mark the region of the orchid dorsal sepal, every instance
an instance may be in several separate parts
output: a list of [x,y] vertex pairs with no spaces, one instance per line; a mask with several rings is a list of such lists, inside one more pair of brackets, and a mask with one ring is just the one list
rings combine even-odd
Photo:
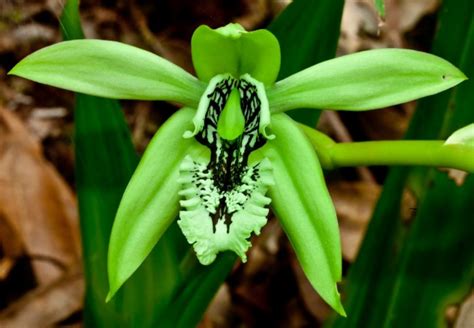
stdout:
[[215,76],[219,74],[228,73],[234,76],[240,76],[247,73],[264,84],[269,85],[273,84],[278,76],[280,65],[280,50],[278,41],[272,33],[266,30],[260,30],[248,32],[241,26],[235,23],[232,23],[220,28],[212,29],[206,25],[202,25],[196,29],[193,35],[191,43],[192,49],[192,59],[196,73],[200,80],[208,82]]
[[465,75],[448,61],[434,55],[417,51],[402,49],[378,49],[361,52],[332,59],[310,67],[276,83],[274,87],[267,90],[272,113],[276,113],[297,108],[309,108],[358,111],[376,109],[402,103],[437,93],[454,86],[466,79]]

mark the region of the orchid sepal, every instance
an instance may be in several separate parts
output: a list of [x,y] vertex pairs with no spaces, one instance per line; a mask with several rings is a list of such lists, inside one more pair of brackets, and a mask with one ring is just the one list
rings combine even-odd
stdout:
[[116,215],[109,244],[108,263],[108,268],[110,291],[107,298],[110,299],[124,282],[129,278],[145,259],[162,235],[178,214],[180,197],[178,193],[181,187],[178,181],[179,177],[179,168],[185,156],[190,155],[194,158],[200,159],[209,157],[208,150],[193,139],[183,139],[182,135],[191,125],[191,119],[195,114],[195,110],[183,108],[172,116],[162,125],[149,144],[135,172],[126,189]]
[[327,189],[318,159],[310,143],[292,119],[284,114],[272,115],[272,129],[276,136],[274,140],[269,140],[263,148],[257,151],[255,157],[263,156],[269,159],[273,166],[275,184],[269,187],[269,195],[272,200],[271,207],[277,216],[293,247],[304,272],[312,285],[325,301],[341,315],[345,315],[340,299],[336,283],[341,280],[341,248],[336,213]]
[[191,40],[192,58],[196,73],[200,80],[208,82],[215,76],[220,74],[227,73],[237,77],[247,73],[253,77],[266,85],[270,85],[274,83],[278,75],[280,67],[280,50],[278,41],[272,33],[266,30],[259,30],[248,32],[240,25],[232,23],[220,28],[212,29],[205,25],[199,26],[195,31]]

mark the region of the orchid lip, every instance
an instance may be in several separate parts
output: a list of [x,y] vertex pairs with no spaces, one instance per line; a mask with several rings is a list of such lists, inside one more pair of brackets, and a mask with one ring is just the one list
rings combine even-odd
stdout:
[[[193,119],[194,131],[186,131],[184,138],[193,138],[211,151],[209,161],[197,161],[190,157],[185,158],[180,167],[180,177],[178,181],[182,187],[180,194],[183,198],[180,203],[182,207],[178,223],[188,242],[192,244],[200,262],[206,265],[212,263],[219,252],[226,250],[232,250],[241,257],[242,261],[246,262],[246,252],[251,245],[249,239],[252,233],[258,234],[267,221],[269,198],[265,196],[269,186],[273,184],[271,163],[266,159],[249,163],[250,154],[264,145],[268,137],[262,133],[269,124],[270,115],[263,85],[247,74],[237,79],[230,74],[223,74],[213,77],[201,99],[197,112]],[[229,111],[234,111],[233,118],[242,121],[238,127],[235,122],[225,123]]]

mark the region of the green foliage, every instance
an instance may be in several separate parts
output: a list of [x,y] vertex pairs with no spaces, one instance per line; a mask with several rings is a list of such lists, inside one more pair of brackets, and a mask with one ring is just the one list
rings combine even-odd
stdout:
[[378,14],[382,17],[386,16],[385,15],[385,0],[375,0],[375,4]]
[[204,266],[197,262],[194,252],[187,254],[194,260],[189,260],[193,263],[186,269],[186,278],[178,291],[173,297],[172,301],[166,309],[161,312],[159,323],[160,327],[169,328],[184,328],[196,326],[199,322],[203,314],[206,310],[210,301],[220,286],[229,274],[236,261],[236,255],[230,252],[226,252],[220,254],[214,262],[208,266]]
[[[75,123],[76,189],[78,194],[86,287],[86,292],[84,313],[85,325],[93,327],[128,326],[153,326],[159,309],[163,307],[173,288],[180,276],[179,268],[175,261],[178,256],[175,245],[180,241],[175,229],[169,229],[148,259],[112,302],[105,304],[108,287],[106,261],[109,238],[116,211],[124,190],[138,162],[138,158],[132,144],[128,127],[125,122],[123,114],[117,101],[99,98],[87,95],[76,94]],[[77,1],[68,0],[61,18],[64,38],[70,39],[83,37],[79,19]],[[156,285],[155,280],[162,284]]]

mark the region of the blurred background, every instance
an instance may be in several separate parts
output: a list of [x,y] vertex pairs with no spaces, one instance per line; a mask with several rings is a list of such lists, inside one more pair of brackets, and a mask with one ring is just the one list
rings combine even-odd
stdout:
[[[82,326],[83,286],[79,229],[75,188],[73,135],[74,131],[74,94],[6,74],[21,59],[36,50],[62,40],[58,20],[64,5],[63,0],[0,0],[0,326],[25,327],[64,326]],[[277,220],[272,219],[259,237],[254,239],[247,265],[236,264],[225,283],[219,290],[201,322],[200,327],[255,327],[259,326],[304,327],[319,327],[330,314],[330,310],[309,285]],[[202,1],[82,0],[81,5],[82,24],[87,37],[121,41],[156,53],[192,72],[189,44],[193,30],[202,23],[217,27],[232,21],[240,23],[248,30],[266,27],[291,1],[277,0]],[[430,51],[435,33],[440,2],[436,0],[385,0],[387,17],[383,20],[378,16],[372,1],[345,0],[337,56],[373,48],[398,47]],[[340,219],[345,273],[355,259],[388,171],[386,167],[371,168],[343,169],[328,173],[327,182]],[[417,104],[408,103],[396,107],[364,113],[323,112],[317,127],[339,142],[402,138]],[[164,102],[121,101],[135,146],[140,155],[157,129],[178,107]],[[472,318],[473,296],[462,303],[443,309],[446,325],[460,327],[474,327],[474,322],[457,320],[464,308],[464,318]],[[416,201],[410,191],[403,192],[401,214],[408,223],[416,214]],[[452,171],[451,178],[461,184],[465,174]]]

